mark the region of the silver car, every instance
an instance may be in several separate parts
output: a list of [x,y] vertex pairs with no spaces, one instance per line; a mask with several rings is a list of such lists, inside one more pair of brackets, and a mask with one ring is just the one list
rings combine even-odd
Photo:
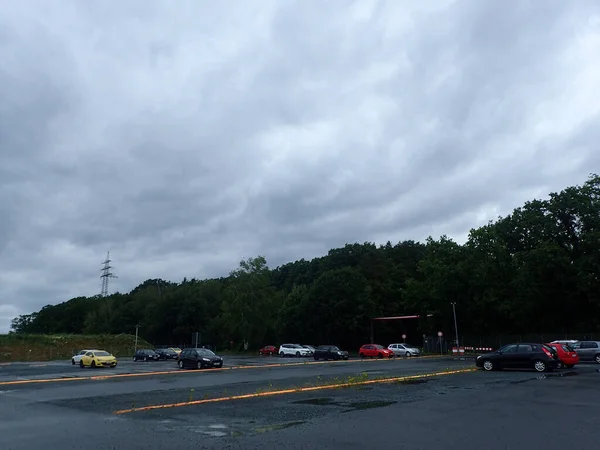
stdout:
[[393,352],[395,356],[399,357],[400,356],[408,357],[415,356],[420,356],[420,350],[417,348],[407,344],[396,343],[388,345],[388,349]]
[[600,365],[600,341],[579,341],[569,345],[575,350],[579,357],[582,362],[594,361]]

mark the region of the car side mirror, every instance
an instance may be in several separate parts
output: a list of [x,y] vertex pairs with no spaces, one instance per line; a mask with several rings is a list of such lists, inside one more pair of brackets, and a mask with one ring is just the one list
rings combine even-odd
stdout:
[[500,350],[497,350],[496,353],[500,354],[504,353]]

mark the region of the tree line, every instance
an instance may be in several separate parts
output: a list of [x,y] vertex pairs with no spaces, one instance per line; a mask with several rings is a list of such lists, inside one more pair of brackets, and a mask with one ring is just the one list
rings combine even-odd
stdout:
[[600,176],[593,174],[580,186],[569,187],[542,200],[531,200],[507,215],[471,231],[463,246],[445,236],[421,243],[408,240],[393,244],[354,243],[330,250],[327,255],[309,260],[303,259],[270,269],[264,256],[245,259],[229,276],[215,279],[184,279],[179,283],[156,279],[147,280],[127,294],[116,293],[107,297],[78,297],[57,305],[48,305],[37,312],[15,318],[11,326],[14,333],[63,333],[102,334],[131,333],[139,323],[141,336],[156,344],[190,343],[192,334],[199,331],[201,342],[224,347],[241,348],[245,343],[252,350],[269,343],[296,342],[313,344],[332,343],[352,349],[370,340],[373,317],[419,314],[419,319],[375,324],[376,340],[384,342],[398,341],[405,332],[409,341],[419,345],[423,336],[435,336],[437,330],[444,330],[445,336],[453,336],[454,330],[451,302],[456,304],[461,336],[482,336],[497,334],[587,333],[600,331]]

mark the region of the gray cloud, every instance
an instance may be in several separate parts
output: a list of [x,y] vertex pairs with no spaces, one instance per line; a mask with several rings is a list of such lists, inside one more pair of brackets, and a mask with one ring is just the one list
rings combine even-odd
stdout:
[[93,295],[99,291],[100,263],[110,249],[118,276],[111,289],[126,291],[148,278],[182,279],[226,275],[241,258],[265,253],[271,265],[317,256],[347,242],[416,239],[447,234],[463,241],[469,230],[529,200],[582,181],[598,164],[599,107],[592,94],[600,89],[600,7],[594,4],[551,1],[541,10],[537,1],[522,1],[508,9],[500,2],[461,1],[423,2],[343,0],[321,3],[265,1],[206,6],[190,1],[127,2],[117,10],[103,1],[50,3],[39,0],[5,5],[0,20],[0,249],[0,332],[7,330],[11,317],[80,295]]

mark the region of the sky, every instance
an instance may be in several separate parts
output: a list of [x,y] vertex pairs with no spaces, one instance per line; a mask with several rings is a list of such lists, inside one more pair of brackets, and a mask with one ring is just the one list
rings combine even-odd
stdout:
[[508,213],[525,202],[582,182],[600,169],[600,102],[600,3],[558,1],[480,1],[275,0],[211,2],[200,0],[129,0],[122,2],[63,0],[0,1],[0,333],[7,332],[12,318],[78,296],[99,294],[101,264],[109,250],[114,268],[109,292],[127,292],[150,277],[176,281],[227,275],[244,258],[264,255],[271,267],[302,258],[310,259],[349,242],[419,240],[445,234],[463,243],[471,229]]

